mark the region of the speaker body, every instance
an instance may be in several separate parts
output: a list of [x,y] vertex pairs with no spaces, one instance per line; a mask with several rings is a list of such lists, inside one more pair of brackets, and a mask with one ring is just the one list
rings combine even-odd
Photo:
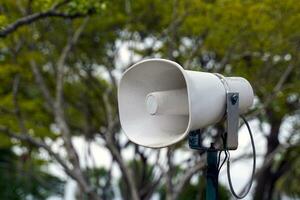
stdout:
[[[125,71],[119,84],[118,93],[118,99],[119,113],[121,125],[125,133],[132,142],[144,146],[154,148],[159,148],[168,146],[178,142],[186,137],[189,131],[199,129],[216,123],[221,120],[225,113],[226,105],[226,89],[221,81],[215,74],[209,73],[184,70],[180,65],[172,61],[161,59],[149,59],[137,63]],[[252,104],[254,96],[252,88],[250,84],[246,79],[239,77],[224,77],[230,90],[239,93],[239,112],[244,113]]]

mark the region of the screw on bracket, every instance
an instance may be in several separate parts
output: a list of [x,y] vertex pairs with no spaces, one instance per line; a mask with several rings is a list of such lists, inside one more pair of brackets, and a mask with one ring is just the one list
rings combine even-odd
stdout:
[[237,103],[238,99],[239,98],[237,94],[233,94],[231,97],[231,103],[234,105]]

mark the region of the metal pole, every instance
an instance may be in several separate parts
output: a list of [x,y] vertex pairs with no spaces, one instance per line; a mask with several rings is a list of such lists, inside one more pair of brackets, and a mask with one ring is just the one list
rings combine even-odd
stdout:
[[217,151],[212,151],[208,150],[207,153],[207,164],[208,164],[206,176],[206,200],[218,200],[218,175],[217,156]]
[[201,134],[200,130],[190,131],[188,138],[189,148],[201,151],[206,151],[207,153],[207,161],[206,182],[206,200],[218,200],[218,160],[217,156],[218,152],[216,149],[215,150],[212,143],[210,148],[206,148],[201,146],[202,143],[201,138]]

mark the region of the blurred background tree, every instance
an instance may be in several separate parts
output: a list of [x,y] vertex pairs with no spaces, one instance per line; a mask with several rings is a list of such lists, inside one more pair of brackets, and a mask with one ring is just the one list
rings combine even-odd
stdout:
[[44,199],[50,196],[55,194],[59,195],[63,195],[64,187],[64,182],[60,180],[56,177],[47,173],[42,170],[43,165],[47,164],[46,162],[38,158],[37,154],[34,159],[29,158],[30,154],[25,153],[19,156],[15,155],[10,149],[0,148],[0,199],[7,199],[20,200],[28,198],[30,194],[31,199]]
[[[299,198],[300,194],[299,184],[300,176],[298,154],[300,150],[299,142],[300,112],[299,92],[300,82],[299,54],[300,46],[300,5],[298,0],[269,0],[263,1],[243,0],[141,0],[137,1],[127,0],[2,0],[0,4],[0,124],[1,140],[0,165],[1,193],[4,199],[23,199],[30,198],[43,199],[53,195],[61,197],[64,180],[49,173],[49,166],[54,164],[60,167],[66,175],[76,181],[78,188],[77,199],[112,199],[117,198],[138,200],[156,198],[169,200],[199,198],[203,197],[203,176],[205,155],[189,151],[184,143],[162,150],[150,150],[138,147],[127,141],[120,128],[117,110],[117,83],[121,73],[133,63],[143,58],[156,57],[172,59],[188,69],[222,73],[228,76],[232,75],[246,77],[253,85],[256,95],[255,104],[247,116],[249,120],[257,122],[261,128],[258,134],[262,134],[266,142],[264,155],[259,155],[263,161],[257,170],[253,199],[279,199],[284,196]],[[95,165],[87,165],[74,141],[78,137],[84,139],[88,145],[86,156],[93,160],[94,155],[90,153],[91,145],[95,143],[109,153],[112,161],[108,170]],[[176,160],[179,154],[189,152],[189,158],[178,163]],[[120,178],[113,176],[114,165],[120,171]],[[217,127],[210,127],[206,132],[223,131]],[[133,152],[132,159],[127,159],[124,155],[129,151]],[[229,192],[224,189],[223,199],[229,199]],[[264,124],[270,128],[264,129]]]

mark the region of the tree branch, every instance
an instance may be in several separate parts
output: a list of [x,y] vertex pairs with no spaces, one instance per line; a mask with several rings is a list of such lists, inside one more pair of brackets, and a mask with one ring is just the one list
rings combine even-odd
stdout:
[[14,112],[18,121],[19,127],[21,132],[26,132],[26,128],[25,125],[24,120],[21,113],[18,101],[18,95],[20,79],[20,74],[17,74],[14,79],[13,84],[13,92],[12,90],[13,96],[13,100],[14,108],[15,106]]
[[112,156],[115,159],[118,164],[128,186],[131,194],[131,199],[134,200],[139,200],[139,195],[137,189],[136,184],[134,180],[134,176],[132,170],[126,166],[121,154],[116,146],[113,142],[111,137],[110,136],[111,134],[106,133],[104,136],[106,141],[106,145],[110,152],[111,152]]
[[184,174],[180,179],[179,183],[178,183],[173,191],[172,196],[173,194],[173,199],[177,199],[180,194],[184,188],[188,183],[193,175],[198,172],[206,166],[206,162],[202,160],[199,161],[191,167],[186,170]]
[[195,47],[194,45],[191,50],[188,54],[188,56],[183,65],[184,69],[189,70],[187,69],[191,69],[191,66],[190,66],[194,58],[196,57],[199,50],[202,47],[204,39],[207,37],[208,33],[208,31],[204,31],[201,35],[197,37],[194,43],[195,43]]
[[65,63],[68,55],[73,47],[77,42],[85,27],[87,23],[89,18],[87,17],[81,25],[75,32],[72,36],[69,41],[64,48],[58,60],[57,65],[56,89],[56,95],[54,107],[54,111],[55,121],[58,126],[62,136],[68,155],[68,157],[74,168],[74,172],[78,178],[78,183],[82,191],[88,194],[90,199],[101,199],[93,190],[93,189],[88,182],[82,172],[78,155],[73,145],[72,140],[71,131],[66,121],[64,113],[63,102],[63,88],[65,69]]
[[[296,143],[296,144],[288,146],[282,144],[277,146],[276,149],[265,157],[263,164],[260,168],[261,169],[256,170],[255,177],[254,175],[254,180],[259,178],[266,168],[272,166],[275,156],[279,153],[283,151],[287,151],[292,148],[299,146],[299,143]],[[249,181],[243,188],[241,191],[242,194],[246,189],[248,187]]]
[[70,0],[66,0],[53,6],[50,10],[43,12],[35,13],[21,18],[3,28],[0,32],[0,39],[1,37],[5,37],[9,34],[15,31],[22,26],[27,25],[39,20],[50,17],[54,17],[72,19],[82,17],[92,14],[93,13],[89,12],[86,14],[79,13],[71,14],[60,12],[55,11],[60,7],[68,2]]
[[258,115],[257,114],[261,113],[262,110],[268,107],[270,103],[271,103],[273,99],[282,88],[285,83],[287,80],[289,76],[292,72],[294,68],[294,65],[290,64],[283,73],[282,75],[274,87],[271,93],[266,97],[264,102],[258,109],[251,113],[249,114],[251,115],[247,117],[250,119],[251,119]]
[[[38,148],[41,148],[47,151],[51,157],[53,157],[62,167],[66,173],[67,174],[72,178],[77,181],[79,185],[86,185],[85,180],[82,179],[82,175],[77,172],[76,168],[71,169],[64,160],[64,159],[60,157],[58,153],[56,153],[52,150],[50,146],[49,146],[43,141],[32,137],[28,134],[24,133],[18,134],[11,131],[7,128],[3,126],[0,125],[0,132],[4,133],[5,134],[9,137],[14,138],[18,140],[26,142]],[[96,200],[100,200],[100,198],[97,194],[93,192],[92,188],[88,187],[84,192],[92,199]]]
[[18,140],[26,142],[38,148],[41,148],[45,150],[62,166],[66,173],[76,180],[76,177],[70,169],[65,162],[57,153],[53,152],[51,148],[45,143],[41,140],[36,139],[27,134],[24,133],[20,134],[15,133],[11,131],[7,128],[3,126],[0,125],[0,132],[2,132],[8,136],[9,137],[14,138]]
[[71,140],[71,132],[66,122],[64,114],[63,101],[63,91],[64,73],[66,59],[68,55],[72,48],[78,40],[87,22],[87,18],[85,20],[81,26],[77,29],[72,37],[64,48],[57,63],[57,68],[56,89],[56,98],[55,102],[54,109],[55,120],[60,130],[65,144],[70,157],[71,162],[76,166],[80,167],[79,159]]
[[54,102],[53,98],[50,93],[49,89],[48,89],[46,84],[41,73],[36,65],[36,62],[34,60],[30,60],[31,69],[34,75],[35,79],[36,82],[42,94],[43,95],[46,102],[47,107],[49,111],[53,112],[54,108]]
[[174,153],[172,147],[168,147],[167,154],[167,162],[168,170],[165,175],[166,181],[166,199],[169,200],[174,200],[173,196],[173,192],[174,188],[173,187],[173,183],[172,179],[174,171],[173,161],[173,157]]

